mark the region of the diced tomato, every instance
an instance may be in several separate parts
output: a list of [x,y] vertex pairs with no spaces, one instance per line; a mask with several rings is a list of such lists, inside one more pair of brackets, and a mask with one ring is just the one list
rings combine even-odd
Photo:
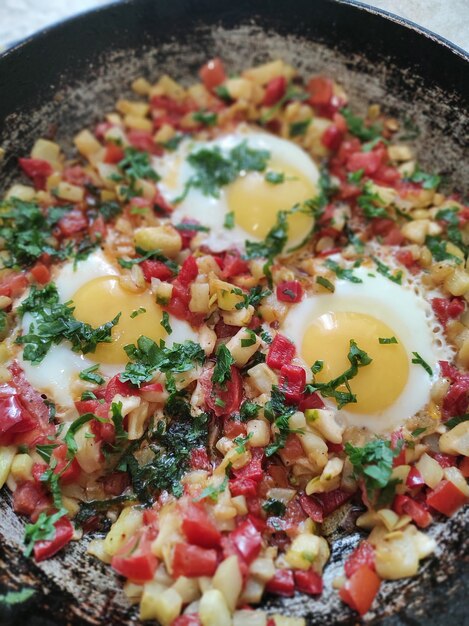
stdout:
[[74,533],[74,529],[72,524],[67,516],[64,516],[57,520],[54,525],[55,529],[55,536],[49,540],[42,540],[35,543],[33,551],[36,562],[42,561],[54,555],[70,542]]
[[284,76],[278,76],[273,78],[267,83],[262,103],[264,107],[265,106],[270,107],[278,102],[284,95],[286,91],[287,86],[287,82]]
[[329,104],[333,96],[333,81],[330,79],[322,76],[318,76],[309,80],[307,86],[307,90],[309,93],[309,101],[312,106],[325,106]]
[[224,421],[224,433],[227,438],[233,439],[239,436],[246,436],[246,425],[238,420],[230,418],[226,418]]
[[393,509],[398,515],[402,515],[406,514],[410,516],[417,526],[424,528],[428,526],[432,521],[432,516],[424,506],[408,496],[398,494],[395,496],[393,504]]
[[6,383],[0,386],[0,443],[6,445],[11,442],[12,438],[15,434],[26,432],[32,430],[36,424],[34,417],[27,411],[22,402],[16,389]]
[[443,413],[446,418],[466,413],[468,406],[469,376],[467,375],[458,374],[457,379],[450,387],[443,401]]
[[250,461],[241,468],[233,471],[233,473],[236,479],[249,479],[257,482],[261,481],[264,475],[264,470],[262,466],[264,458],[264,451],[260,448],[254,448],[251,452],[252,456]]
[[208,471],[212,469],[212,466],[209,459],[207,452],[205,448],[196,448],[191,451],[191,456],[190,465],[192,469],[203,469]]
[[86,229],[88,225],[87,220],[84,214],[79,210],[72,210],[59,220],[58,224],[61,234],[65,237],[69,237],[78,233]]
[[465,310],[465,302],[460,298],[454,297],[452,298],[432,298],[431,303],[432,307],[440,322],[445,326],[449,320],[458,318]]
[[248,519],[237,527],[231,534],[230,537],[237,550],[247,564],[250,564],[258,555],[260,551],[262,543],[262,538],[260,533],[250,519]]
[[293,571],[289,569],[278,569],[275,573],[274,577],[267,582],[266,589],[269,592],[281,596],[290,597],[294,595],[295,583]]
[[307,409],[313,409],[317,408],[321,409],[325,407],[325,405],[318,393],[315,392],[311,394],[304,394],[299,404],[299,410],[303,412]]
[[207,549],[194,545],[182,543],[177,543],[174,547],[173,560],[172,562],[174,579],[180,576],[194,577],[203,576],[213,576],[217,567],[217,552],[213,549]]
[[138,395],[138,390],[131,386],[130,382],[121,382],[119,373],[112,378],[109,381],[106,386],[104,398],[106,402],[110,403],[116,395],[126,396]]
[[21,168],[28,177],[31,178],[36,189],[45,190],[46,179],[53,173],[53,168],[49,162],[41,159],[31,158],[19,158],[19,164]]
[[103,217],[101,215],[95,218],[89,227],[88,231],[90,238],[91,242],[99,242],[103,241],[106,235],[107,231],[107,227]]
[[415,260],[411,251],[409,250],[401,249],[396,251],[395,256],[398,262],[408,268],[412,267],[415,263]]
[[223,260],[223,267],[222,276],[225,280],[235,276],[249,272],[249,266],[246,260],[242,259],[240,255],[233,252],[227,252]]
[[459,469],[465,478],[469,478],[469,457],[464,457],[461,461],[459,465]]
[[230,380],[226,381],[224,388],[220,385],[213,383],[211,379],[213,374],[213,370],[208,369],[203,372],[199,380],[204,392],[205,405],[213,411],[217,417],[228,415],[239,410],[242,394],[242,379],[238,369],[234,366],[231,366],[231,376]]
[[80,416],[86,413],[93,413],[99,417],[104,418],[108,418],[109,408],[109,403],[104,402],[104,403],[97,400],[81,400],[74,403]]
[[406,486],[412,489],[414,488],[423,486],[425,483],[423,478],[421,474],[417,468],[414,465],[410,470],[406,480]]
[[124,151],[122,147],[113,142],[109,142],[106,146],[103,162],[110,164],[116,164],[123,160],[125,155]]
[[164,281],[166,281],[172,277],[172,272],[163,262],[154,260],[145,260],[140,264],[144,277],[147,282],[151,282],[152,278],[158,279]]
[[288,339],[284,335],[277,333],[273,340],[266,358],[266,362],[268,366],[274,369],[279,369],[284,365],[290,363],[294,356],[296,351],[295,345]]
[[71,461],[67,458],[67,447],[64,443],[53,449],[52,456],[56,459],[57,463],[53,471],[55,474],[60,475],[60,482],[65,485],[70,484],[77,481],[79,476],[80,476],[81,470],[79,463],[75,458]]
[[344,136],[344,132],[339,129],[334,123],[325,130],[321,137],[321,144],[329,150],[334,152],[338,150],[343,140]]
[[397,430],[399,431],[394,431],[391,435],[391,449],[396,451],[397,446],[401,444],[401,449],[398,455],[394,458],[393,463],[393,467],[397,467],[397,466],[405,464],[406,460],[405,453],[404,437],[401,429]]
[[153,203],[155,211],[161,212],[165,214],[170,214],[174,211],[174,207],[165,199],[163,195],[157,187],[155,187],[155,194],[153,198]]
[[156,535],[152,528],[145,528],[131,539],[116,555],[112,557],[111,566],[121,575],[133,581],[141,582],[152,580],[158,565],[158,560],[151,551],[151,544]]
[[312,595],[318,595],[322,593],[323,589],[323,581],[321,576],[312,569],[305,571],[299,570],[295,570],[294,575],[296,587],[300,592]]
[[375,570],[375,552],[373,547],[367,540],[362,540],[358,546],[347,559],[344,565],[345,574],[349,579],[361,566],[367,566],[370,570]]
[[102,478],[103,489],[106,494],[114,496],[118,496],[122,494],[125,489],[129,486],[130,482],[129,473],[122,471],[115,471],[107,475]]
[[188,287],[180,283],[177,278],[172,284],[172,292],[170,302],[165,308],[170,314],[175,316],[176,318],[190,321],[193,316],[189,309],[189,304],[191,296]]
[[114,127],[112,123],[105,121],[107,122],[100,122],[95,128],[94,133],[97,138],[102,141],[105,139],[105,136],[108,130],[109,130]]
[[245,496],[256,496],[258,489],[258,482],[248,478],[242,478],[238,479],[230,479],[229,484],[230,491],[232,496],[244,495]]
[[199,75],[205,87],[210,91],[211,91],[221,84],[226,80],[226,75],[223,63],[219,58],[214,58],[207,62],[199,71]]
[[178,275],[178,280],[182,285],[187,286],[194,281],[198,274],[198,268],[196,260],[194,256],[191,255],[186,258],[181,267],[180,271]]
[[377,171],[380,166],[385,155],[385,150],[379,148],[369,152],[356,152],[350,155],[345,166],[349,171],[354,172],[363,169],[366,176],[371,176]]
[[448,517],[452,515],[463,506],[469,502],[467,497],[455,484],[448,480],[442,480],[436,487],[427,494],[426,502],[429,506]]
[[305,456],[304,450],[300,441],[296,434],[289,434],[286,440],[283,448],[279,450],[279,454],[281,458],[283,463],[287,466],[291,466],[297,461]]
[[434,453],[430,455],[440,464],[443,469],[456,466],[457,462],[457,456],[440,453]]
[[191,613],[189,614],[185,614],[178,617],[171,623],[171,626],[203,626],[197,613]]
[[402,232],[398,226],[394,226],[387,234],[383,239],[383,244],[391,246],[397,246],[403,243],[405,238]]
[[342,600],[361,615],[363,615],[369,610],[378,591],[380,586],[380,579],[374,571],[365,565],[356,570],[350,578],[346,582],[344,586],[340,589],[339,594]]
[[90,183],[91,179],[82,166],[78,165],[73,166],[65,167],[62,173],[63,180],[71,184],[78,186],[84,186]]
[[39,262],[30,269],[32,275],[36,281],[40,284],[45,284],[49,282],[51,274],[49,268],[44,264]]
[[323,507],[319,500],[313,496],[309,496],[305,494],[302,494],[299,499],[302,507],[304,511],[314,522],[321,523],[324,521],[324,514]]
[[280,371],[279,388],[284,393],[286,402],[289,404],[298,404],[302,397],[306,382],[306,373],[303,367],[297,366],[290,364],[286,364],[281,367]]
[[186,537],[189,543],[205,548],[216,548],[220,546],[221,538],[221,534],[212,521],[202,504],[191,502],[183,507],[183,513],[182,530]]
[[29,284],[28,280],[25,274],[21,273],[19,274],[12,274],[8,275],[4,278],[0,284],[0,295],[7,296],[13,298],[15,298],[22,294],[22,293],[26,288]]
[[296,303],[301,301],[304,292],[302,286],[300,282],[295,280],[290,281],[285,281],[277,285],[276,292],[278,300],[285,302],[292,303]]
[[196,227],[200,225],[200,223],[198,220],[190,218],[183,218],[181,224],[185,225],[185,229],[178,230],[182,240],[182,248],[187,249],[190,245],[192,239],[197,235],[198,231],[195,227],[193,231],[192,229],[186,228],[193,224]]
[[316,496],[322,505],[325,518],[329,515],[352,497],[352,494],[339,488],[335,490],[328,492],[316,494]]
[[132,129],[127,132],[127,137],[131,145],[138,150],[152,154],[162,154],[162,149],[158,146],[157,146],[154,140],[153,135],[150,131]]
[[34,522],[42,511],[47,511],[51,506],[51,497],[45,492],[44,484],[32,481],[25,481],[18,485],[13,494],[13,509],[17,513],[30,516]]

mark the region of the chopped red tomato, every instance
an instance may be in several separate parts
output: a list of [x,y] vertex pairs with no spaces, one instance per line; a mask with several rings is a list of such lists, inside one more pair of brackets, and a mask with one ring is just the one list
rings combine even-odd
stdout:
[[436,487],[427,494],[426,502],[429,506],[448,517],[452,515],[463,506],[469,502],[469,500],[465,494],[453,483],[447,480],[442,480]]
[[227,438],[233,439],[239,436],[246,436],[246,425],[240,421],[236,419],[230,418],[225,418],[224,423],[224,433]]
[[26,288],[29,284],[28,280],[25,274],[11,274],[3,278],[0,284],[0,295],[15,298],[22,294],[22,293]]
[[287,597],[290,597],[294,595],[295,583],[293,571],[289,569],[277,569],[273,578],[269,580],[266,586],[266,590],[271,593]]
[[316,408],[321,409],[325,407],[325,404],[317,392],[310,394],[304,394],[299,404],[299,410],[303,412],[307,409],[314,409]]
[[16,389],[7,384],[2,384],[0,387],[0,443],[7,445],[11,442],[14,435],[32,430],[35,426],[36,422],[33,416],[26,409],[21,402],[19,395]]
[[417,468],[413,466],[410,470],[406,480],[406,486],[412,489],[414,488],[423,486],[425,483],[423,478],[421,474]]
[[375,570],[375,552],[373,547],[367,540],[363,540],[347,559],[344,565],[345,574],[349,579],[361,566],[367,566],[370,570]]
[[311,595],[318,595],[322,593],[323,589],[323,581],[321,576],[312,569],[306,571],[298,570],[294,571],[294,576],[296,587],[300,592],[305,593]]
[[169,280],[173,276],[172,272],[163,262],[154,260],[145,260],[140,264],[144,277],[147,282],[151,282],[152,277],[153,278],[165,281]]
[[248,478],[241,478],[239,479],[233,479],[229,481],[230,492],[232,496],[237,496],[241,495],[249,497],[250,496],[256,496],[258,488],[258,482]]
[[125,396],[138,395],[138,390],[131,386],[130,382],[123,382],[120,380],[119,373],[109,380],[106,387],[104,397],[105,401],[109,403],[112,402],[113,398],[117,395]]
[[103,241],[106,235],[107,231],[107,227],[105,221],[101,215],[95,218],[89,227],[88,231],[91,242],[99,242]]
[[258,555],[260,551],[262,543],[262,538],[260,533],[250,519],[248,519],[240,525],[231,533],[230,537],[237,550],[247,564],[250,564]]
[[177,543],[174,547],[172,566],[174,579],[180,576],[194,577],[203,576],[213,576],[217,567],[217,552],[213,549],[207,549],[194,545],[182,543]]
[[194,281],[198,274],[198,268],[196,260],[194,256],[191,255],[186,258],[181,267],[180,271],[178,275],[178,280],[181,285],[187,286]]
[[57,463],[53,471],[55,474],[60,475],[60,482],[65,485],[70,484],[77,481],[80,475],[81,471],[80,465],[75,458],[71,461],[67,458],[67,447],[64,443],[53,449],[52,456],[56,459]]
[[233,471],[233,473],[236,479],[250,479],[256,482],[261,481],[264,475],[264,471],[262,465],[264,458],[264,451],[260,448],[254,448],[251,452],[252,456],[250,462],[241,468]]
[[309,101],[312,106],[325,106],[329,104],[333,96],[333,82],[331,79],[321,76],[310,79],[307,85],[307,89],[309,93]]
[[107,475],[102,478],[103,489],[106,494],[114,496],[118,496],[122,494],[124,490],[128,487],[130,483],[130,479],[128,473],[123,471],[115,471]]
[[212,466],[206,450],[205,448],[196,448],[191,451],[191,456],[190,465],[192,469],[203,469],[208,471],[212,469]]
[[265,106],[270,107],[278,102],[284,95],[286,91],[287,86],[287,82],[284,76],[277,76],[272,79],[267,83],[262,103],[264,107]]
[[349,171],[354,172],[363,169],[366,176],[370,176],[376,173],[382,162],[385,157],[386,150],[382,148],[378,148],[369,152],[356,152],[350,155],[345,166]]
[[189,614],[185,614],[178,617],[171,623],[171,626],[203,626],[197,613],[191,613]]
[[74,529],[72,524],[67,516],[64,516],[57,520],[54,525],[55,529],[55,535],[52,539],[37,541],[34,546],[34,557],[37,563],[53,556],[72,540]]
[[296,303],[301,301],[304,292],[302,286],[300,282],[295,280],[290,281],[285,281],[277,285],[276,291],[277,299],[280,301],[291,303]]
[[122,549],[112,558],[111,565],[121,575],[133,581],[141,582],[152,580],[158,565],[158,560],[151,551],[151,544],[156,535],[152,528],[144,528],[142,531],[130,539]]
[[313,496],[309,496],[303,493],[300,497],[300,503],[304,511],[314,522],[321,523],[324,521],[324,512],[322,504]]
[[88,225],[87,220],[84,214],[79,210],[73,209],[58,221],[58,227],[61,233],[65,237],[69,237],[78,233],[86,229]]
[[273,340],[266,358],[266,362],[268,366],[274,369],[279,369],[284,365],[290,363],[294,356],[296,351],[295,345],[288,339],[284,335],[277,333]]
[[49,267],[42,263],[38,262],[30,270],[32,275],[36,281],[40,284],[45,284],[49,282],[51,274]]
[[205,87],[211,91],[221,84],[226,80],[226,75],[223,63],[219,58],[214,58],[206,63],[199,71],[199,75]]
[[182,530],[186,537],[189,543],[205,548],[216,548],[220,546],[221,538],[221,534],[212,521],[203,506],[198,503],[191,502],[183,507],[183,513]]
[[289,434],[286,440],[283,448],[279,450],[279,454],[281,458],[283,463],[287,466],[291,466],[297,461],[305,456],[304,450],[300,441],[296,434]]
[[456,456],[440,453],[434,453],[430,455],[439,463],[439,464],[443,469],[456,466],[457,459]]
[[395,256],[398,262],[405,266],[405,267],[410,268],[415,264],[415,260],[411,251],[409,250],[401,249],[396,251]]
[[35,188],[43,190],[45,189],[46,180],[53,172],[53,168],[49,162],[41,159],[31,158],[20,158],[19,161],[20,166],[24,172],[33,182]]
[[290,404],[298,404],[303,395],[306,382],[306,373],[303,367],[297,366],[290,364],[286,364],[281,367],[280,371],[279,388],[284,393],[286,402]]
[[25,515],[30,516],[34,522],[41,512],[49,510],[51,506],[51,497],[45,492],[44,484],[33,481],[25,481],[17,486],[13,494],[13,508],[15,512]]
[[130,143],[134,148],[143,152],[148,152],[151,154],[162,154],[162,149],[158,146],[157,146],[154,140],[153,135],[151,132],[143,130],[132,129],[127,132],[127,137]]
[[220,385],[214,384],[212,380],[213,370],[209,368],[203,372],[199,380],[204,392],[205,403],[209,409],[213,411],[217,417],[228,415],[239,410],[242,396],[242,379],[238,369],[234,366],[231,366],[231,379],[226,382],[224,388]]
[[334,152],[338,150],[343,140],[344,136],[344,132],[338,128],[334,123],[325,130],[321,137],[321,144],[329,150]]
[[397,466],[405,464],[406,460],[405,453],[404,437],[401,429],[397,430],[399,431],[394,431],[391,435],[391,447],[394,451],[399,446],[401,446],[401,449],[398,455],[394,458],[393,463],[393,467],[397,467]]
[[106,148],[103,161],[109,164],[116,164],[123,160],[125,155],[123,148],[114,143],[115,142],[111,142],[106,145]]
[[324,513],[324,517],[329,515],[352,497],[353,494],[343,490],[341,488],[328,492],[316,494],[316,496],[321,503]]
[[433,298],[431,301],[432,308],[442,325],[446,326],[449,319],[456,319],[465,311],[465,302],[460,298],[454,297],[452,298]]
[[393,509],[398,515],[402,515],[406,514],[410,516],[419,528],[426,528],[432,521],[432,517],[424,505],[421,504],[408,496],[402,495],[396,495],[393,504]]
[[246,260],[242,259],[240,255],[232,252],[228,252],[225,256],[223,260],[222,276],[225,280],[235,276],[249,272],[249,266]]
[[380,579],[374,571],[365,565],[363,565],[353,573],[351,577],[346,582],[344,586],[340,589],[339,594],[342,600],[361,615],[363,615],[369,610],[378,591],[380,586]]

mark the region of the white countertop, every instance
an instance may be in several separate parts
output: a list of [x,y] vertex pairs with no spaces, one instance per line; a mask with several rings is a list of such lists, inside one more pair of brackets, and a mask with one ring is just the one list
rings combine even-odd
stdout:
[[[5,48],[14,43],[55,22],[83,11],[107,4],[111,0],[0,0],[0,49]],[[453,42],[462,48],[469,51],[469,0],[375,0],[366,4],[385,10],[408,19],[440,35]]]

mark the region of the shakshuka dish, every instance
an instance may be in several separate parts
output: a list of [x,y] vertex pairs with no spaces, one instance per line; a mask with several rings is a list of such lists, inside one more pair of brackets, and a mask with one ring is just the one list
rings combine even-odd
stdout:
[[352,109],[343,87],[327,76],[302,77],[281,59],[231,75],[217,58],[200,69],[200,81],[186,88],[165,74],[155,84],[140,76],[132,83],[133,96],[118,100],[113,111],[74,136],[75,151],[66,155],[52,137],[39,138],[18,163],[22,173],[0,201],[0,482],[11,490],[14,510],[24,519],[24,554],[38,562],[56,555],[84,537],[87,551],[118,574],[130,603],[138,603],[141,620],[154,619],[164,626],[300,626],[305,619],[273,615],[255,608],[267,594],[320,596],[331,547],[324,529],[344,511],[352,511],[364,537],[348,556],[341,575],[328,582],[352,610],[364,615],[387,580],[417,576],[420,564],[437,546],[427,530],[433,521],[451,516],[469,501],[469,371],[469,209],[458,194],[440,190],[441,177],[420,167],[411,143],[419,131],[412,121],[390,118],[377,103],[360,113]]

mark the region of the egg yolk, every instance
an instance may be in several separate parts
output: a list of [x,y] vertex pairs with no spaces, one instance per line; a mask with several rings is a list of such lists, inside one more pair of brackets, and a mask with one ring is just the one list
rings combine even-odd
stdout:
[[75,306],[74,315],[78,320],[96,327],[101,325],[113,319],[117,314],[122,313],[118,322],[112,330],[110,343],[99,343],[94,353],[89,353],[87,357],[99,363],[116,364],[125,363],[128,359],[123,346],[130,344],[135,344],[141,335],[145,335],[157,342],[161,339],[166,338],[167,334],[161,325],[162,311],[149,292],[136,293],[125,290],[121,285],[118,277],[112,276],[103,276],[94,279],[80,287],[72,299]]
[[[284,181],[279,183],[268,182],[265,177],[266,172],[249,172],[237,178],[227,189],[227,200],[229,208],[234,214],[235,223],[250,235],[259,239],[264,239],[277,220],[277,213],[282,210],[289,210],[296,204],[316,196],[315,185],[302,173],[284,163],[271,161],[267,171],[284,174]],[[313,226],[313,217],[299,212],[288,217],[288,241],[293,242],[304,239]]]
[[[322,371],[316,375],[316,381],[326,383],[344,373],[352,365],[347,357],[351,338],[355,341],[358,347],[366,352],[373,361],[368,365],[360,367],[356,376],[350,380],[351,392],[356,395],[357,402],[345,405],[345,410],[355,413],[367,414],[378,413],[393,404],[402,392],[406,384],[409,370],[409,359],[403,346],[396,337],[398,343],[380,344],[378,338],[391,338],[396,335],[385,323],[369,315],[349,312],[328,312],[316,319],[306,330],[301,348],[302,356],[308,364],[313,364],[317,359],[324,362]],[[337,388],[346,391],[345,386]]]

